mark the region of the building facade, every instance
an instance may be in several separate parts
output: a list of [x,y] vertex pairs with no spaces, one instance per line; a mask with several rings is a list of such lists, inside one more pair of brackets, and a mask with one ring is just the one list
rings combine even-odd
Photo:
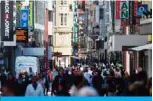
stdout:
[[69,65],[71,61],[72,49],[72,42],[73,26],[73,10],[72,6],[73,4],[73,0],[57,0],[55,4],[55,21],[54,26],[53,43],[53,52],[56,53],[60,53],[60,56],[54,56],[54,60],[55,60],[57,66],[62,66],[64,67]]

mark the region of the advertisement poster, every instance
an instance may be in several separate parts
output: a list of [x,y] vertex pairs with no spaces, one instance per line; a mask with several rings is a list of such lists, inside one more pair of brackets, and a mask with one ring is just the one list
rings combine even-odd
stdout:
[[32,29],[34,29],[34,2],[32,1],[29,2],[29,8],[28,6],[29,12],[29,27]]
[[13,1],[12,1],[4,0],[6,1],[1,1],[1,40],[4,41],[13,41],[13,37],[14,33],[13,28]]
[[117,0],[116,3],[116,19],[120,19],[120,0]]
[[29,18],[28,13],[30,12],[27,10],[21,10],[20,13],[21,17],[20,15],[20,19],[21,23],[20,21],[20,27],[27,28],[28,28],[28,24]]
[[20,28],[16,29],[16,41],[18,42],[27,43],[28,41],[28,29],[25,29]]

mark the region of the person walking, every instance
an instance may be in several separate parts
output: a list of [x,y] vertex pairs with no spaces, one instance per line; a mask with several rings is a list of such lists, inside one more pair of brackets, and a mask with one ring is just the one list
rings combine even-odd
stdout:
[[69,96],[68,89],[69,91],[68,86],[69,85],[66,77],[67,76],[65,76],[63,68],[60,68],[59,71],[58,75],[56,76],[53,82],[52,87],[52,95],[55,94],[53,95],[60,96]]
[[40,86],[42,85],[37,82],[38,80],[37,76],[33,76],[32,79],[32,83],[28,85],[26,89],[25,96],[44,96],[44,91],[42,86]]

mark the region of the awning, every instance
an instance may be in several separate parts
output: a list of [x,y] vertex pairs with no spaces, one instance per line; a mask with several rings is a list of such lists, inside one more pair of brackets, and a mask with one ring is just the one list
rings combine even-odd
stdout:
[[131,48],[131,50],[138,51],[147,50],[152,49],[152,44],[148,44],[146,45],[140,46],[133,48]]

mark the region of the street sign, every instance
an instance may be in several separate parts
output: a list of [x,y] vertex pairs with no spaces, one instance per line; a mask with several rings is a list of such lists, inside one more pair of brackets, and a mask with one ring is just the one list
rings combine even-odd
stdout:
[[20,27],[27,28],[28,28],[28,24],[29,18],[28,13],[30,12],[27,10],[21,10],[20,13],[21,14],[20,19],[21,23],[20,21]]

